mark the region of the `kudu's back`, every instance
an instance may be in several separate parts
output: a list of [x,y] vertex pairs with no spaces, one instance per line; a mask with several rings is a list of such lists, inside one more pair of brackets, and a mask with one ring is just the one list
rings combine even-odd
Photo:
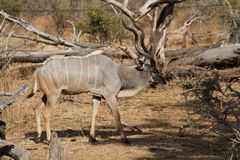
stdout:
[[86,56],[80,57],[61,57],[51,58],[46,61],[41,67],[37,69],[36,74],[36,78],[40,84],[42,90],[46,94],[52,90],[61,90],[65,94],[77,94],[85,92],[89,92],[93,94],[99,95],[103,95],[103,92],[110,92],[116,88],[116,86],[118,89],[121,82],[119,78],[118,71],[118,65],[108,57],[101,54],[101,52],[94,52],[91,54]]

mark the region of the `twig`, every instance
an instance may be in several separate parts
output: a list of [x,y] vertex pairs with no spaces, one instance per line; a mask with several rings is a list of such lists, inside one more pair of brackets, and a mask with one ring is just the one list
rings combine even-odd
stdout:
[[66,22],[70,23],[72,26],[73,30],[73,34],[72,41],[77,42],[79,41],[80,36],[82,32],[82,31],[81,29],[77,35],[76,32],[76,27],[72,21],[68,20]]
[[[1,28],[1,34],[4,33],[4,32],[8,26],[10,24],[6,24],[2,30]],[[2,29],[2,26],[1,27]]]
[[50,45],[54,45],[56,43],[46,40],[40,40],[37,38],[32,38],[27,36],[15,35],[13,33],[12,37],[15,38],[17,38],[27,40],[34,41],[38,43],[42,43]]
[[0,26],[0,30],[1,30],[5,21],[5,19],[4,17]]
[[13,33],[14,33],[14,29],[16,25],[17,24],[14,24],[8,34],[7,40],[6,38],[4,45],[3,46],[4,51],[5,50],[7,50],[8,46],[9,39],[11,38]]
[[231,83],[227,83],[226,86],[226,91],[228,89],[232,92],[237,96],[240,97],[240,92],[237,91],[232,88],[232,84]]
[[0,96],[11,96],[15,93],[6,92],[0,92]]

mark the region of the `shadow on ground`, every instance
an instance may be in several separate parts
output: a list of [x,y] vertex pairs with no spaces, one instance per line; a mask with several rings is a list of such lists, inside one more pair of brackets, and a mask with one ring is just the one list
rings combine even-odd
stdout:
[[[176,124],[169,121],[166,115],[165,120],[162,111],[170,106],[174,108],[180,107],[177,105],[170,104],[165,106],[158,104],[153,105],[148,105],[148,109],[150,108],[155,115],[152,116],[146,119],[138,125],[134,126],[123,125],[124,127],[125,133],[128,137],[131,143],[127,146],[136,146],[142,149],[147,150],[152,154],[145,157],[138,158],[137,160],[178,160],[221,160],[226,159],[226,152],[225,148],[226,140],[221,139],[207,135],[198,136],[190,134],[183,135],[179,135],[178,131],[180,128]],[[96,144],[100,145],[104,145],[118,143],[119,145],[119,140],[120,136],[118,131],[116,131],[116,128],[112,126],[99,126],[95,134],[103,139]],[[72,138],[73,140],[77,137],[81,137],[88,136],[90,131],[88,130],[76,130],[69,129],[65,130],[56,131],[59,137],[68,138]],[[36,132],[30,132],[25,134],[26,138],[34,139]],[[187,120],[179,118],[175,118],[180,122],[184,122]],[[45,132],[43,134],[44,139],[46,137]],[[88,126],[84,128],[91,128]],[[146,105],[142,106],[146,108]],[[207,127],[205,126],[199,126],[202,127]]]
[[[167,123],[160,123],[157,119],[152,119],[147,121],[148,123],[137,126],[131,127],[125,126],[125,133],[129,138],[130,142],[129,146],[137,146],[145,148],[152,153],[152,156],[139,158],[136,160],[153,160],[158,159],[173,160],[206,160],[204,159],[213,160],[219,160],[226,159],[225,153],[224,146],[221,140],[215,141],[211,141],[207,140],[212,137],[204,137],[189,135],[182,137],[175,133],[162,131],[150,131],[157,127],[168,128],[175,127]],[[106,127],[98,128],[98,131],[95,133],[102,138],[104,139],[96,144],[99,145],[103,145],[110,144],[119,143],[119,139],[112,138],[110,137],[115,136],[120,137],[119,132],[114,129],[116,128]],[[67,129],[69,130],[54,131],[61,137],[67,137],[72,138],[82,136],[80,137],[89,136],[89,130],[77,130]],[[33,139],[36,134],[37,133],[31,132],[24,135],[28,138]],[[141,131],[146,129],[150,130],[149,132]],[[44,131],[43,136],[44,137],[46,136]]]

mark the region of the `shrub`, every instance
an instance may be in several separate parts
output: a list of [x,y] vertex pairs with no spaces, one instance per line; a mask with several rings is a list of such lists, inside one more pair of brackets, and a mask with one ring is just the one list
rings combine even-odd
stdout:
[[[230,140],[231,145],[230,152],[230,157],[237,157],[238,155],[236,151],[240,148],[240,91],[236,90],[240,88],[232,87],[233,82],[228,82],[224,85],[220,85],[220,78],[217,72],[213,72],[209,77],[205,77],[193,80],[190,82],[185,82],[180,85],[184,91],[184,95],[186,99],[186,105],[188,112],[190,109],[191,114],[195,114],[200,115],[200,117],[207,121],[211,124],[210,128],[212,128],[211,131],[225,137]],[[235,79],[240,83],[239,76]],[[192,120],[192,122],[195,121],[195,125],[197,120]],[[196,123],[201,123],[200,121]],[[194,97],[194,100],[191,99]]]
[[89,28],[90,32],[95,36],[99,36],[101,42],[106,40],[109,34],[109,23],[106,12],[104,10],[100,9],[95,9],[88,12]]
[[0,3],[0,10],[3,10],[8,13],[13,15],[17,15],[21,12],[22,6],[19,0],[1,0]]
[[101,43],[103,43],[107,41],[112,41],[121,40],[127,37],[127,36],[128,35],[123,32],[125,31],[121,23],[121,20],[116,15],[109,11],[105,10],[101,8],[93,8],[95,9],[91,9],[87,14],[86,21],[82,21],[78,22],[76,26],[78,30],[83,30],[91,34],[92,36],[92,40],[97,41]]

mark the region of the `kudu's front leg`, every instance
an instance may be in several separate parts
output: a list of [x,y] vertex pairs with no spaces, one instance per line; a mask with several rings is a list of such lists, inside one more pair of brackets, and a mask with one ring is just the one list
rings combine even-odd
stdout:
[[115,120],[117,124],[117,127],[120,132],[121,137],[124,143],[129,143],[129,141],[126,137],[124,133],[123,128],[121,122],[119,111],[117,105],[116,98],[115,96],[111,96],[107,98],[106,97],[106,101],[107,101],[112,112]]
[[101,97],[93,96],[92,99],[92,120],[90,133],[89,140],[92,144],[93,143],[97,142],[96,138],[95,137],[95,130],[96,118],[98,111],[99,106],[101,99]]

